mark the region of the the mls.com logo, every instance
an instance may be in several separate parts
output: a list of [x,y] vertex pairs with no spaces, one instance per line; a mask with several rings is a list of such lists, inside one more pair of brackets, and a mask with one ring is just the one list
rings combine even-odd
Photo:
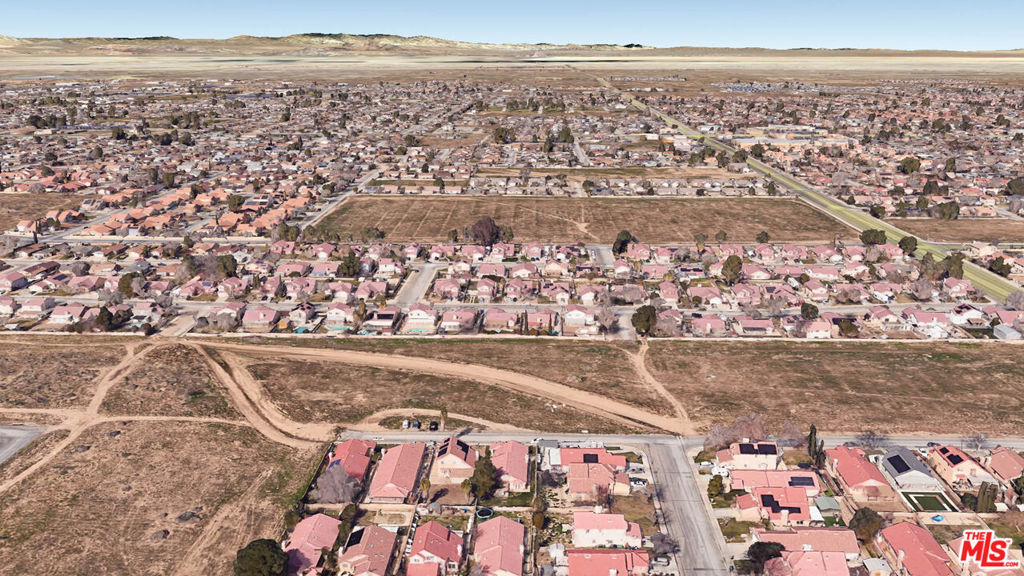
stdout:
[[983,568],[1016,568],[1021,564],[1015,560],[1007,560],[1009,547],[1012,541],[1009,539],[997,538],[992,530],[966,530],[963,534],[960,552],[960,562],[976,561]]

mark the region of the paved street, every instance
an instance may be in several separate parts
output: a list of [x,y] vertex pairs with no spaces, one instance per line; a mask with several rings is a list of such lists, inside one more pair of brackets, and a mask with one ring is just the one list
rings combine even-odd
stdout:
[[0,465],[42,433],[44,429],[39,427],[19,426],[0,426]]

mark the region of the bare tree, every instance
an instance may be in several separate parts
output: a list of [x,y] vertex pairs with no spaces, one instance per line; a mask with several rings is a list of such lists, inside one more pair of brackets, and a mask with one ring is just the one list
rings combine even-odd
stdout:
[[347,474],[343,466],[337,465],[330,468],[319,477],[316,487],[310,493],[310,501],[318,503],[329,504],[348,503],[354,500],[359,491],[359,482]]
[[86,262],[82,261],[75,261],[70,267],[70,272],[75,276],[84,276],[88,274],[90,268],[90,264]]
[[783,424],[778,435],[779,440],[785,444],[797,447],[804,445],[807,440],[807,435],[802,431],[800,427],[795,424],[790,420],[787,419]]
[[889,438],[885,435],[874,431],[866,431],[856,436],[856,442],[861,445],[871,449],[875,449],[885,445],[889,442]]
[[1006,305],[1016,310],[1024,310],[1024,290],[1016,290],[1009,295],[1008,295],[1005,301]]
[[596,315],[595,318],[603,332],[609,334],[614,333],[617,322],[617,317],[608,305],[604,304],[599,310]]
[[652,534],[651,541],[653,545],[653,554],[656,556],[660,556],[673,554],[679,550],[679,546],[677,542],[669,536],[660,532],[653,535]]
[[917,300],[922,301],[930,300],[934,291],[934,287],[931,282],[924,278],[919,278],[918,280],[912,283],[910,287],[913,295]]
[[987,442],[987,435],[984,433],[978,433],[973,435],[964,437],[962,440],[962,444],[976,450],[981,450]]
[[98,299],[106,306],[117,305],[123,302],[123,295],[117,290],[100,289],[96,291]]

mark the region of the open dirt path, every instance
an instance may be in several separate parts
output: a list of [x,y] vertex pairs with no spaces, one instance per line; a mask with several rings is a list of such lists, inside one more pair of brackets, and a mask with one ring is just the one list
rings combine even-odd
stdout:
[[[414,357],[358,351],[292,347],[288,346],[240,344],[217,341],[204,344],[219,351],[234,351],[254,354],[259,357],[270,357],[332,361],[356,365],[429,374],[470,380],[544,398],[630,426],[653,427],[677,434],[688,434],[692,429],[689,422],[681,418],[653,414],[637,407],[551,381],[517,372],[480,365]],[[255,382],[244,382],[239,377],[239,383],[250,397],[259,399],[257,405],[277,410],[263,395],[261,386]]]
[[304,449],[333,438],[335,426],[329,423],[301,423],[293,421],[283,414],[266,395],[262,387],[249,373],[245,364],[232,354],[218,352],[218,356],[227,368],[213,358],[204,346],[192,345],[206,362],[218,380],[226,387],[233,402],[249,423],[262,434],[273,441],[299,449]]
[[629,353],[629,357],[634,370],[639,375],[643,381],[660,394],[673,408],[678,418],[686,424],[688,430],[686,434],[692,434],[696,433],[691,421],[684,406],[675,395],[671,394],[657,378],[651,373],[647,367],[646,362],[647,353],[649,348],[647,340],[642,340],[640,347],[636,353]]

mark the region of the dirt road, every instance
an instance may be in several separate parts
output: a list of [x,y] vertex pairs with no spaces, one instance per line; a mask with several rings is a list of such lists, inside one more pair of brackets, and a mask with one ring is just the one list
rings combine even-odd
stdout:
[[[414,357],[357,351],[283,346],[241,344],[218,341],[206,343],[207,347],[223,352],[242,352],[262,357],[273,356],[279,358],[338,362],[369,367],[415,372],[470,380],[540,397],[631,426],[653,427],[677,434],[693,434],[692,426],[685,418],[657,415],[627,404],[551,381],[517,372],[480,365]],[[265,397],[259,384],[239,375],[248,371],[243,370],[235,375],[247,396],[257,400],[257,405],[270,411],[277,410]]]

